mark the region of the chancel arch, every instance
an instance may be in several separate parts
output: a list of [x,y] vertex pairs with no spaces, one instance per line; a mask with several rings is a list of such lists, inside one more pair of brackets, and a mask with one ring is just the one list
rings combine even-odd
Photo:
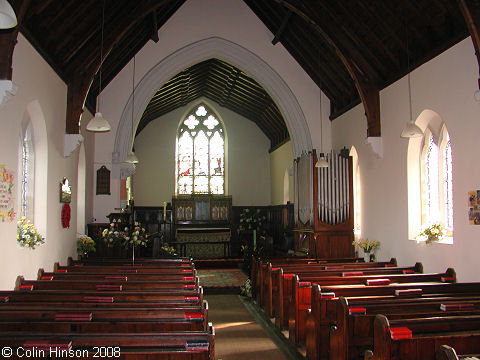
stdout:
[[[257,80],[265,89],[276,103],[283,115],[294,146],[295,156],[299,156],[303,151],[312,149],[311,137],[305,117],[296,97],[278,73],[259,57],[247,49],[228,40],[216,37],[212,37],[189,44],[166,57],[146,73],[135,87],[135,103],[133,111],[134,128],[136,128],[146,105],[158,89],[177,73],[190,66],[200,61],[211,58],[220,58],[243,70]],[[121,166],[125,158],[131,149],[132,140],[131,135],[132,97],[130,97],[122,112],[117,129],[112,157],[113,163]]]

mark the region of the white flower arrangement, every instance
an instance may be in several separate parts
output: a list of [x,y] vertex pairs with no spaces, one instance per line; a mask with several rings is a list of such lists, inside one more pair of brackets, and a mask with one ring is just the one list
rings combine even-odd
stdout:
[[26,247],[34,250],[36,246],[44,244],[45,240],[38,232],[34,225],[23,215],[17,223],[17,243],[22,247]]

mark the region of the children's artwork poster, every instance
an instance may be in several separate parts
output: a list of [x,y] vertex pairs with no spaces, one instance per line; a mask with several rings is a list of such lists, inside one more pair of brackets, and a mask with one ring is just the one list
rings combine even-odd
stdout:
[[468,192],[468,213],[469,223],[472,225],[480,225],[480,190],[474,190]]
[[9,170],[3,165],[0,165],[0,222],[11,222],[15,220],[14,203],[14,199],[13,195],[14,189],[14,178],[13,173]]

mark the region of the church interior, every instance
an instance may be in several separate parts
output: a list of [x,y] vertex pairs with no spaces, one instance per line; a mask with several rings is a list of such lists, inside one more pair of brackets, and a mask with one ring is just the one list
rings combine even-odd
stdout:
[[477,0],[358,1],[292,0],[82,0],[0,0],[0,252],[0,349],[3,358],[58,356],[87,359],[93,356],[128,359],[445,359],[480,359],[480,262],[475,257],[480,228],[480,170],[472,159],[480,127],[480,4]]

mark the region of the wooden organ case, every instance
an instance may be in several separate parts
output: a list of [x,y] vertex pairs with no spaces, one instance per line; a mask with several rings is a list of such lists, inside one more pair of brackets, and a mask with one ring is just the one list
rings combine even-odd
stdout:
[[315,151],[304,154],[294,162],[295,178],[295,195],[296,199],[294,211],[295,221],[295,249],[308,248],[310,257],[326,259],[352,257],[354,256],[354,247],[352,243],[354,239],[354,210],[352,157],[332,152],[325,157],[328,163],[328,168],[315,168],[317,159]]

